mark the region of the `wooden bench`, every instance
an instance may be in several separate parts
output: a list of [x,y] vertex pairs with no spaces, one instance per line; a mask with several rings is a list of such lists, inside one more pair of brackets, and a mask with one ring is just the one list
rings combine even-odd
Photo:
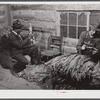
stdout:
[[59,56],[57,55],[61,55],[62,39],[63,38],[56,36],[50,36],[50,38],[48,40],[48,49],[43,51],[42,53],[41,51],[41,60],[47,61],[53,58],[54,57]]

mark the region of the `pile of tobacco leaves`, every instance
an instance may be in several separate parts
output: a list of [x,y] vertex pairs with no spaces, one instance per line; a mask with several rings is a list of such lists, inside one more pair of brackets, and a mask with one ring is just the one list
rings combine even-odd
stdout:
[[71,55],[65,55],[59,56],[55,58],[54,58],[42,65],[33,66],[33,65],[30,66],[26,68],[21,76],[23,78],[30,82],[35,82],[40,85],[45,89],[50,89],[63,90],[70,89],[68,90],[79,89],[100,89],[100,71],[99,62],[97,63],[92,62],[90,58],[84,56],[82,55],[75,54]]

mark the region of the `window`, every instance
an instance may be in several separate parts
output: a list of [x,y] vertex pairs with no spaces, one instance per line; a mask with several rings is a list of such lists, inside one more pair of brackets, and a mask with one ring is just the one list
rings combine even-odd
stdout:
[[79,38],[81,32],[84,31],[88,31],[89,29],[89,17],[90,13],[88,12],[59,12],[58,16],[59,15],[60,22],[59,20],[60,25],[59,23],[60,28],[59,26],[60,31],[59,29],[60,35],[62,35],[64,37],[75,38]]

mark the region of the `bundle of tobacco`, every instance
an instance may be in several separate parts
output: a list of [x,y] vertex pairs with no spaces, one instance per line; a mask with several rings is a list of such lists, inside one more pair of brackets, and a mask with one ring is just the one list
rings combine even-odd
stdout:
[[99,62],[97,63],[93,62],[89,57],[77,54],[74,54],[70,55],[64,55],[56,57],[47,62],[43,65],[32,66],[27,69],[24,70],[24,74],[21,76],[25,79],[31,82],[36,82],[36,83],[44,85],[44,87],[51,89],[100,89],[100,71]]
[[49,72],[51,72],[52,78],[52,84],[54,89],[100,89],[100,72],[99,61],[98,63],[94,63],[89,57],[81,55],[75,54],[71,55],[66,55],[60,56],[57,58],[52,59],[54,60],[49,61],[48,68]]

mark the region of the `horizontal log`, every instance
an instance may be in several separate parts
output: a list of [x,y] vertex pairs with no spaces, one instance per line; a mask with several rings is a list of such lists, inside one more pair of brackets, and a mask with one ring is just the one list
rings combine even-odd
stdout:
[[55,11],[51,11],[37,10],[16,10],[18,11],[13,11],[13,17],[16,18],[20,18],[26,20],[30,20],[41,21],[54,22],[56,21],[55,15]]
[[55,9],[55,5],[51,5],[39,4],[34,4],[36,5],[33,4],[31,5],[12,5],[12,9],[15,10],[30,10],[28,9],[35,10],[41,10],[39,9],[44,10],[51,10]]

